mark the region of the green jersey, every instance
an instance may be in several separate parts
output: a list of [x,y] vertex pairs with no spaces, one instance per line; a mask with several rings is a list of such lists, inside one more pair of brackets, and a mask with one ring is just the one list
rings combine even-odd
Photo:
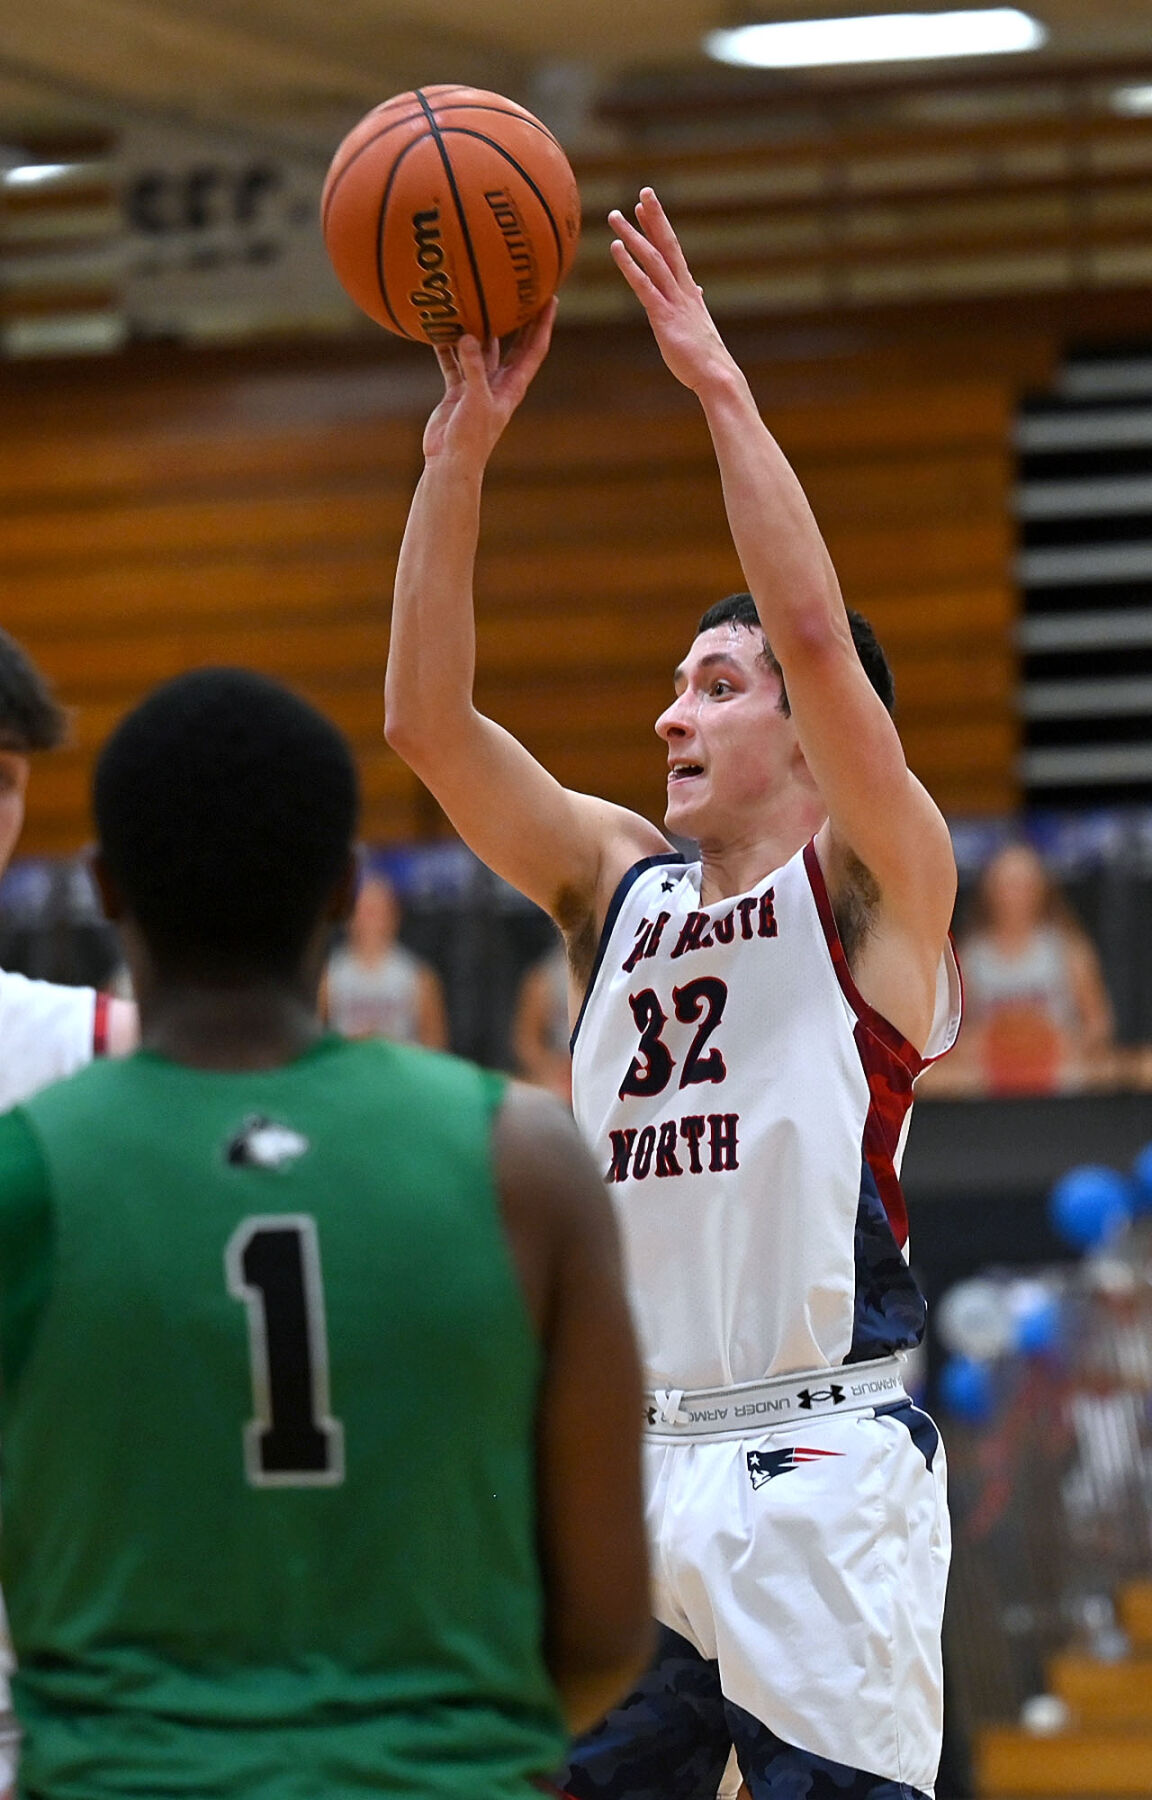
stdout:
[[2,1581],[19,1665],[13,1692],[25,1734],[19,1792],[55,1800],[127,1795],[331,1799],[372,1794],[523,1800],[564,1754],[558,1702],[542,1661],[543,1599],[536,1544],[534,1438],[540,1355],[502,1228],[489,1147],[503,1080],[455,1059],[391,1044],[327,1038],[291,1065],[254,1074],[193,1071],[148,1053],[90,1067],[0,1120],[0,1434],[4,1455]]

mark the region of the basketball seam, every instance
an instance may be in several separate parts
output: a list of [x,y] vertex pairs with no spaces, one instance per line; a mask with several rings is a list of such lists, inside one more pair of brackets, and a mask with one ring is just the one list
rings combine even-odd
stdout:
[[436,106],[436,113],[446,113],[458,110],[480,113],[484,112],[493,113],[500,117],[509,118],[537,130],[559,148],[563,148],[553,133],[539,120],[523,112],[510,110],[506,108],[466,102],[456,102]]
[[399,334],[417,343],[429,341],[421,334],[409,331],[401,324],[388,295],[383,258],[383,238],[390,194],[402,161],[409,151],[425,140],[421,138],[406,146],[394,160],[383,192],[377,214],[375,254],[378,286],[382,301]]
[[[422,118],[427,118],[429,109],[422,101],[423,90],[418,90],[415,97],[421,104],[401,118],[393,118],[356,148],[333,176],[323,196],[321,212],[321,231],[326,234],[329,213],[336,193],[346,174],[365,152],[377,144],[389,133]],[[494,113],[498,116],[516,119],[537,130],[562,151],[563,147],[543,123],[527,113],[483,103],[455,102],[440,109],[445,111],[456,110]],[[408,98],[405,94],[383,103],[367,117]],[[451,91],[463,91],[463,84],[457,84]],[[457,130],[467,129],[463,127],[452,127]]]
[[482,339],[486,342],[490,334],[488,307],[470,230],[460,195],[455,172],[434,113],[426,101],[422,90],[414,90],[426,114],[432,135],[441,158],[452,196],[480,307],[483,326]]
[[395,119],[375,133],[356,149],[338,171],[324,197],[321,220],[322,232],[326,231],[329,212],[337,190],[346,175],[360,157],[377,144],[390,132],[422,118],[423,114],[418,109],[401,119]]
[[453,126],[447,129],[455,135],[473,137],[485,143],[506,160],[535,195],[543,210],[553,236],[557,259],[557,278],[558,282],[563,268],[563,248],[560,233],[550,205],[532,177],[506,148],[484,134],[464,127]]

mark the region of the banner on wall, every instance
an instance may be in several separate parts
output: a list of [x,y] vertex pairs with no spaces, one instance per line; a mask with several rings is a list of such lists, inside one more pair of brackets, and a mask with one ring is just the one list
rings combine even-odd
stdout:
[[122,137],[119,156],[126,253],[123,302],[130,337],[184,340],[230,340],[282,330],[349,328],[359,318],[331,272],[317,223],[324,168],[303,158],[209,135],[130,125]]

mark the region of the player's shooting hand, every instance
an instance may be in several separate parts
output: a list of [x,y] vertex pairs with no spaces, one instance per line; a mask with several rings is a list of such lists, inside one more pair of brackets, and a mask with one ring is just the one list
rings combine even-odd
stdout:
[[686,386],[696,391],[719,366],[730,365],[732,360],[705,304],[702,289],[693,278],[681,246],[653,189],[643,188],[636,209],[636,226],[616,209],[609,214],[609,223],[617,235],[610,248],[613,259],[645,310],[667,367]]
[[548,350],[557,306],[554,299],[502,351],[499,339],[482,345],[475,337],[464,336],[454,346],[436,346],[436,355],[445,383],[445,394],[429,418],[422,445],[427,459],[457,451],[485,463],[513,413],[517,409]]

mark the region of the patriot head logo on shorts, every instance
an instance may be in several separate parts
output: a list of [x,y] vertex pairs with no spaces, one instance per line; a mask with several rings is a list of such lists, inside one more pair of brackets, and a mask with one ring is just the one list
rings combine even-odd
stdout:
[[750,1451],[746,1453],[747,1466],[753,1488],[758,1489],[767,1482],[805,1463],[844,1454],[798,1445],[771,1451]]

